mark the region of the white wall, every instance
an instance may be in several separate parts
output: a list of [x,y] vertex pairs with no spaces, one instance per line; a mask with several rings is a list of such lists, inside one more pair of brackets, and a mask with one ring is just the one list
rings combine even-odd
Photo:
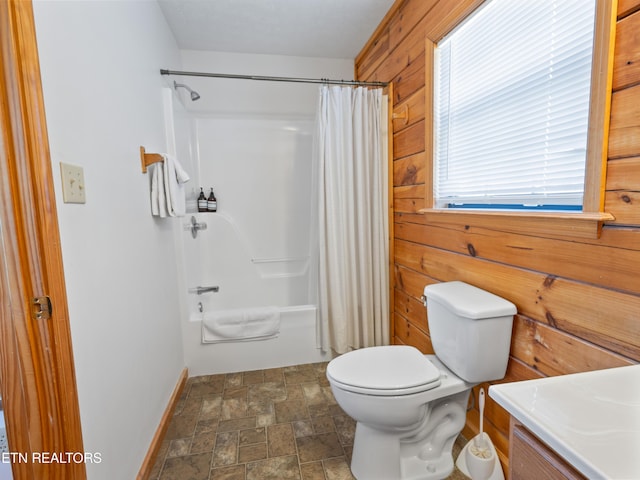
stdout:
[[[166,150],[161,91],[168,81],[159,75],[159,68],[181,68],[178,49],[156,1],[34,1],[34,7],[46,111],[56,192],[85,450],[101,453],[103,463],[86,465],[90,480],[135,478],[184,364],[179,319],[179,306],[172,220],[160,220],[150,217],[148,176],[141,173],[138,146],[142,145],[150,152]],[[58,175],[60,161],[84,167],[87,204],[63,204]]]

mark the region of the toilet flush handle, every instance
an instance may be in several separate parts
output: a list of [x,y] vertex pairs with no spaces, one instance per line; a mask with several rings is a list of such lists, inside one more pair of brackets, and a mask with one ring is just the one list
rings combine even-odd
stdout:
[[422,302],[425,307],[427,307],[427,297],[424,295],[423,295],[420,297]]

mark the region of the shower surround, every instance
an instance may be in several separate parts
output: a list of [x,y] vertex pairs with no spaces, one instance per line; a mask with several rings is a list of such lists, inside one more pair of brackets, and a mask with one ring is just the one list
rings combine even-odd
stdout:
[[[331,358],[316,346],[316,273],[311,238],[312,149],[318,86],[270,83],[242,80],[189,78],[189,85],[202,96],[197,103],[171,93],[165,112],[170,119],[167,123],[168,150],[174,152],[193,176],[188,191],[187,216],[179,219],[176,240],[179,261],[184,267],[181,272],[183,311],[182,326],[185,361],[191,375],[224,373],[323,361]],[[183,51],[184,68],[190,71],[221,71],[232,73],[252,73],[258,75],[288,75],[298,77],[349,78],[351,74],[351,61]],[[201,344],[201,308],[204,312],[277,306],[281,316],[280,334],[275,339],[211,344]],[[201,186],[207,196],[212,187],[218,200],[218,212],[198,214],[195,201]],[[191,216],[208,226],[193,239],[189,228]],[[218,286],[220,291],[197,294],[188,291],[198,286]],[[213,70],[206,65],[217,65]]]

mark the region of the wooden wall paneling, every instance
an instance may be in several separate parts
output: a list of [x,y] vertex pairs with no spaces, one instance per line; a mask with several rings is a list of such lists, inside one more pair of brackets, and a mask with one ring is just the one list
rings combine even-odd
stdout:
[[401,44],[391,52],[389,58],[390,64],[388,73],[394,77],[398,75],[413,63],[423,61],[424,51],[424,33],[418,24],[411,32]]
[[396,87],[394,101],[397,103],[401,102],[423,87],[424,85],[424,80],[425,64],[424,55],[422,55],[395,76],[393,77],[393,81]]
[[417,213],[423,206],[424,190],[425,186],[423,184],[419,185],[403,186],[394,187],[394,193],[395,211],[400,212]]
[[388,29],[386,29],[375,41],[363,57],[361,62],[355,65],[355,71],[356,79],[364,80],[365,78],[372,79],[374,74],[379,68],[381,64],[385,61],[389,54],[389,42]]
[[[595,244],[554,240],[545,238],[499,232],[478,227],[441,227],[430,224],[426,225],[402,223],[396,227],[396,238],[423,244],[518,267],[545,273],[552,272],[556,276],[577,280],[640,295],[640,281],[636,267],[640,262],[640,251],[615,248]],[[599,258],[598,264],[593,262],[593,258]]]
[[413,346],[424,353],[433,353],[433,351],[430,340],[426,333],[419,329],[408,320],[396,313],[394,316],[394,328],[395,336],[401,339],[404,344]]
[[640,111],[637,106],[640,104],[640,84],[636,86],[622,90],[613,93],[612,98],[611,116],[608,157],[612,158],[640,156]]
[[423,199],[413,198],[398,198],[395,202],[395,212],[414,213],[418,213],[423,207]]
[[615,220],[607,223],[615,225],[625,225],[636,226],[640,225],[640,192],[622,191],[615,191],[611,192],[607,192],[605,196],[605,207],[607,211],[614,215]]
[[394,336],[392,339],[392,344],[395,345],[406,345],[402,340],[400,337]]
[[421,121],[412,125],[405,129],[399,132],[394,134],[393,138],[394,146],[393,158],[397,159],[418,153],[424,151],[424,121]]
[[395,270],[396,288],[401,290],[407,294],[413,297],[418,301],[423,294],[425,286],[430,284],[437,283],[437,280],[426,275],[420,272],[406,267],[400,264],[396,264]]
[[424,184],[420,184],[418,185],[414,185],[402,186],[394,187],[394,198],[399,200],[404,199],[410,199],[421,200],[424,196]]
[[640,0],[618,0],[618,18],[621,19],[634,12],[640,10]]
[[638,328],[637,313],[640,309],[640,296],[627,294],[532,271],[479,259],[397,239],[395,243],[397,263],[441,281],[462,280],[490,291],[511,301],[517,306],[519,312],[533,319],[550,324],[560,329],[636,360],[640,362],[640,332]]
[[410,223],[425,224],[425,219],[424,215],[420,213],[418,214],[414,214],[402,212],[395,212],[394,218],[396,223]]
[[606,245],[622,249],[635,250],[640,250],[640,227],[622,227],[605,225],[602,231],[600,241],[602,245]]
[[401,114],[406,111],[409,114],[406,123],[404,119],[397,119],[393,121],[394,129],[396,133],[405,128],[425,118],[425,105],[424,88],[421,88],[403,101],[401,103],[397,103],[394,109],[394,113]]
[[629,359],[545,324],[517,314],[514,323],[514,334],[511,350],[511,355],[546,376],[553,376],[630,365],[634,363]]
[[400,8],[397,15],[390,21],[389,28],[390,48],[394,49],[402,43],[409,33],[415,34],[416,29],[420,30],[419,35],[424,37],[424,28],[420,28],[420,24],[438,2],[440,0],[407,0]]
[[640,12],[636,12],[618,22],[616,33],[616,49],[614,57],[613,86],[614,91],[640,83]]
[[[367,80],[371,81],[374,75],[381,81],[390,81],[399,75],[408,67],[414,63],[423,61],[423,46],[424,32],[419,27],[420,23],[414,24],[407,32],[408,36],[400,38],[396,34],[391,41],[380,39],[379,43],[385,43],[387,47],[386,54],[383,61],[379,60],[373,69],[373,64],[368,67],[362,68],[356,67],[356,71],[359,75],[359,80]],[[419,5],[415,0],[410,2],[405,2],[404,6],[409,6],[409,10],[422,10],[424,5]],[[397,14],[392,21],[390,28],[401,28],[398,23],[392,23],[400,17]],[[408,25],[407,21],[408,16],[403,15],[401,24]],[[418,22],[418,18],[410,17],[411,22]],[[387,29],[384,34],[388,37],[392,36]],[[378,58],[382,59],[382,55],[378,54]],[[420,2],[426,5],[429,2]]]
[[361,72],[357,65],[355,71],[356,75],[357,75],[356,79],[362,81],[389,81],[384,79],[388,77],[385,73],[388,68],[390,68],[386,66],[389,64],[389,53],[387,50],[384,55],[379,57],[377,64],[368,71]]
[[[566,235],[553,231],[539,238],[545,238],[573,242],[579,241],[581,243],[603,246],[626,250],[640,250],[640,227],[628,226],[611,225],[607,223],[603,228],[599,238],[591,238],[585,237],[577,238],[573,234]],[[461,227],[459,223],[453,224],[447,221],[441,222],[433,220],[423,213],[414,214],[407,212],[396,212],[396,221],[407,223],[428,224],[448,228]],[[493,230],[502,230],[489,223],[484,226],[478,223],[464,225],[463,228],[487,228]],[[518,235],[523,232],[517,232]]]
[[[356,57],[354,63],[356,78],[361,80],[365,77],[360,75],[359,70],[360,66],[371,62],[371,57],[377,58],[388,54],[388,41],[386,45],[380,45],[381,41],[388,37],[389,27],[390,22],[398,13],[399,7],[407,0],[396,0],[390,8],[370,38]],[[378,55],[374,52],[377,50],[383,55]]]
[[536,303],[526,307],[532,312],[531,318],[542,319],[550,325],[639,362],[640,358],[640,331],[637,314],[640,308],[640,296],[628,294],[595,286],[549,276],[537,290],[538,297]]
[[508,383],[517,381],[537,379],[545,377],[543,373],[513,356],[513,338],[512,340],[511,352],[512,351],[506,374],[502,380],[492,382],[493,384]]
[[424,151],[416,154],[405,157],[394,161],[393,168],[393,181],[395,186],[420,185],[425,183],[425,165],[426,163]]
[[419,56],[418,51],[411,55],[405,53],[401,54],[402,50],[394,55],[392,51],[389,51],[379,63],[375,70],[364,72],[361,77],[358,77],[359,80],[368,81],[373,81],[374,78],[377,81],[393,81],[396,83],[395,79],[404,68],[413,63],[408,60],[413,57],[415,61],[419,61]]
[[622,190],[640,191],[640,157],[627,158],[609,161],[607,169],[607,191]]
[[413,324],[427,334],[429,333],[426,308],[422,302],[414,297],[399,289],[395,289],[394,293],[395,303],[395,311]]

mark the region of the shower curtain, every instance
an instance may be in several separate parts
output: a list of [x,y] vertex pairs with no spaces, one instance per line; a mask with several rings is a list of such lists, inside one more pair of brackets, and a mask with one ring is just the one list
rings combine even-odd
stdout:
[[352,349],[389,343],[389,306],[387,185],[386,136],[381,130],[388,125],[383,117],[383,97],[381,89],[322,86],[320,92],[315,143],[315,201],[311,205],[317,205],[314,239],[318,242],[318,300],[319,308],[318,337],[321,349],[344,353]]

